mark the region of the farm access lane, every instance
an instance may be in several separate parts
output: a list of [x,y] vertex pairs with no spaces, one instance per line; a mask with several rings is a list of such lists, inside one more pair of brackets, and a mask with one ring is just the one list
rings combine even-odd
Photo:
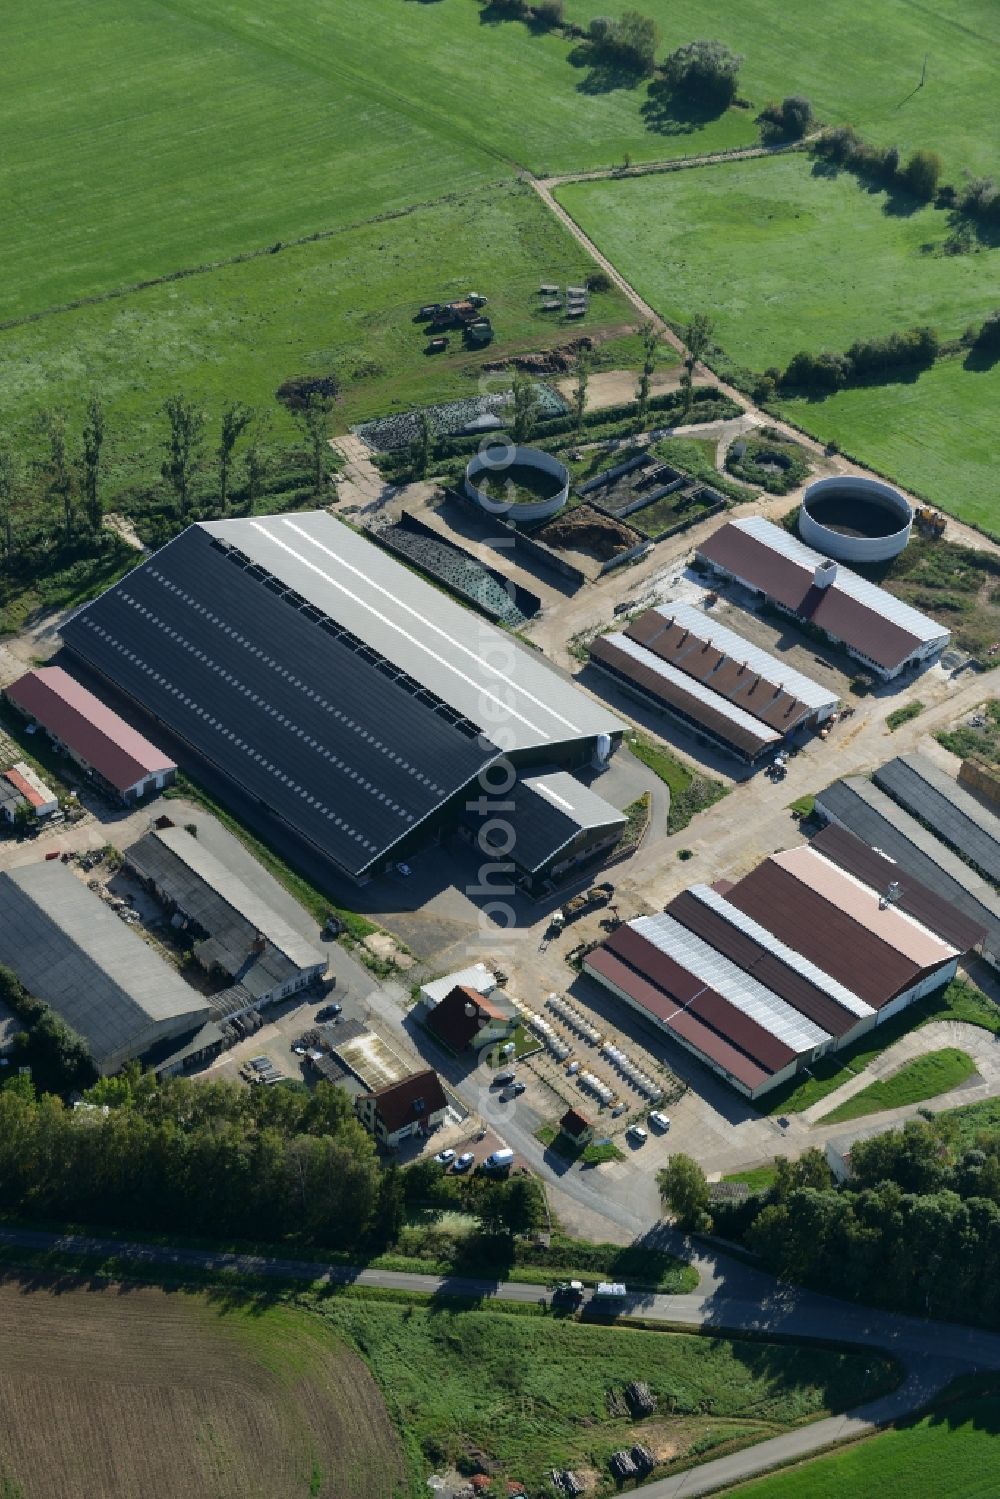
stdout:
[[[860,1437],[923,1406],[958,1375],[1000,1367],[1000,1337],[972,1328],[931,1322],[851,1304],[781,1284],[763,1273],[718,1255],[704,1260],[710,1292],[674,1296],[638,1293],[628,1299],[624,1312],[667,1325],[847,1343],[890,1352],[904,1365],[905,1379],[895,1391],[855,1410],[800,1428],[682,1474],[656,1481],[640,1490],[651,1499],[673,1499],[708,1494],[782,1464],[809,1457],[840,1441]],[[329,1265],[287,1259],[123,1242],[91,1236],[0,1228],[0,1247],[107,1256],[150,1265],[233,1272],[277,1279],[349,1285],[536,1304],[550,1299],[547,1287],[462,1277],[444,1277]]]

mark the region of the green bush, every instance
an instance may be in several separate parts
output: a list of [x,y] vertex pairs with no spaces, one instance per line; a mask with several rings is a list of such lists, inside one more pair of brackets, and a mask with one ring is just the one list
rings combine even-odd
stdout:
[[700,39],[681,46],[667,58],[663,66],[664,76],[673,91],[701,103],[724,108],[732,102],[736,95],[738,74],[743,57],[718,40]]
[[894,732],[900,727],[913,719],[923,711],[925,705],[918,700],[914,700],[892,712],[886,717],[886,725],[890,732]]
[[913,152],[903,171],[899,174],[902,182],[913,195],[924,201],[932,201],[937,191],[942,166],[941,159],[935,152],[923,149]]
[[757,117],[763,138],[767,141],[799,140],[806,134],[813,121],[812,107],[808,99],[801,96],[788,96],[780,103],[769,103]]
[[596,17],[591,21],[588,34],[594,52],[602,59],[645,76],[651,74],[655,67],[655,55],[659,40],[659,31],[655,21],[634,10],[625,10],[620,19],[602,16]]

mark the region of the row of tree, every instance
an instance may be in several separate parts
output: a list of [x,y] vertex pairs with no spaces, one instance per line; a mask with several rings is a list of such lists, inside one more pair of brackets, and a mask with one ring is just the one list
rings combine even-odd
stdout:
[[[38,510],[51,507],[59,517],[61,541],[73,544],[100,537],[104,519],[109,460],[113,447],[100,394],[90,395],[81,425],[75,433],[64,410],[42,412],[37,424],[38,445],[27,454],[9,442],[0,442],[0,558],[10,561],[25,538],[39,531]],[[201,403],[180,392],[169,397],[162,407],[163,431],[160,475],[170,496],[175,522],[185,524],[210,508],[213,514],[228,514],[238,486],[242,509],[251,514],[265,494],[272,467],[269,415],[237,401],[226,402],[218,418],[214,438],[210,437],[207,417]],[[329,438],[333,396],[311,390],[301,399],[285,403],[302,435],[308,456],[310,486],[317,495],[323,491],[329,467]]]
[[[717,39],[698,39],[678,47],[659,66],[659,71],[671,92],[703,107],[725,109],[736,97],[738,74],[743,58]],[[601,62],[641,77],[652,76],[657,70],[656,56],[660,43],[660,31],[655,20],[629,8],[618,17],[598,16],[591,20],[587,34],[592,55]]]
[[846,352],[822,351],[819,355],[800,350],[789,362],[784,371],[770,369],[765,376],[786,388],[833,390],[862,379],[883,376],[896,368],[921,369],[931,366],[940,351],[940,340],[937,331],[924,325],[899,332],[894,332],[882,337],[855,341]]
[[935,152],[923,149],[915,150],[904,164],[897,146],[880,147],[862,139],[850,124],[824,129],[813,143],[812,150],[816,156],[854,171],[859,175],[893,190],[902,190],[924,202],[931,202],[937,194],[942,167],[941,159]]
[[[113,1079],[100,1079],[83,1094],[86,1107],[73,1109],[55,1094],[38,1092],[29,1076],[15,1076],[0,1089],[0,1211],[71,1220],[129,1230],[175,1232],[207,1237],[297,1241],[361,1253],[393,1243],[402,1229],[407,1202],[421,1202],[442,1185],[443,1173],[433,1160],[402,1172],[394,1165],[380,1167],[372,1139],[357,1121],[347,1092],[321,1082],[312,1092],[303,1087],[245,1088],[229,1083],[175,1078],[161,1081],[133,1066]],[[507,1181],[472,1176],[450,1185],[466,1211],[477,1214],[483,1233],[503,1238],[527,1231],[537,1223],[540,1206],[534,1184],[518,1177]]]
[[812,1149],[797,1161],[776,1160],[776,1183],[767,1191],[739,1204],[710,1204],[709,1186],[693,1159],[675,1155],[659,1180],[664,1199],[682,1225],[700,1230],[710,1227],[723,1236],[745,1243],[780,1277],[848,1298],[889,1306],[904,1311],[1000,1327],[1000,1281],[995,1272],[1000,1259],[1000,1129],[981,1131],[972,1146],[964,1143],[953,1120],[928,1115],[893,1131],[853,1144],[850,1177],[844,1185],[835,1186],[822,1153]]

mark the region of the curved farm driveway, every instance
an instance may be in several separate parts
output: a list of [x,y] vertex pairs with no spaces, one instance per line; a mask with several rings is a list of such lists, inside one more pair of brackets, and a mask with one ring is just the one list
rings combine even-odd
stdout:
[[[899,1360],[906,1374],[898,1390],[863,1407],[798,1429],[684,1473],[653,1482],[640,1490],[647,1499],[671,1499],[708,1494],[776,1466],[809,1456],[844,1439],[861,1436],[922,1406],[959,1374],[1000,1368],[1000,1337],[977,1329],[903,1316],[846,1303],[786,1285],[733,1259],[701,1253],[693,1257],[702,1281],[697,1292],[685,1295],[632,1294],[625,1312],[667,1325],[831,1341],[888,1351]],[[363,1285],[436,1295],[486,1298],[529,1303],[549,1300],[546,1286],[461,1277],[451,1278],[207,1250],[150,1245],[83,1235],[1,1228],[0,1247],[127,1260],[141,1266],[243,1274],[283,1280]],[[668,1248],[692,1250],[678,1235],[664,1229],[659,1237]]]

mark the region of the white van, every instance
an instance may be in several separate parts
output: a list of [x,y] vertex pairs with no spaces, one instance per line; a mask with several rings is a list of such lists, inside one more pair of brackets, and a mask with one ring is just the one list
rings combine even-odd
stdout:
[[484,1170],[500,1170],[508,1167],[513,1163],[515,1152],[509,1148],[502,1148],[490,1154],[483,1163]]

